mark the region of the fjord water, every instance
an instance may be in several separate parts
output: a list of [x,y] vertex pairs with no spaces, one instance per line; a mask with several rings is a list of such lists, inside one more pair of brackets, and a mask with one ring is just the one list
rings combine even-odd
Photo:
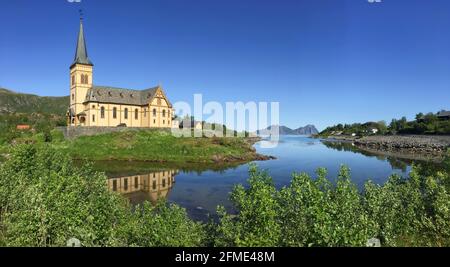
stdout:
[[[125,171],[120,174],[114,173],[107,173],[110,178],[108,184],[111,190],[120,192],[134,204],[147,200],[155,202],[160,196],[187,209],[190,216],[198,220],[206,220],[208,214],[214,215],[218,204],[231,209],[229,194],[236,184],[247,184],[249,164],[218,171],[208,170],[201,171],[185,170],[181,171],[168,168],[160,164],[157,171],[133,171],[133,163],[110,163],[114,164],[123,164]],[[350,167],[353,181],[361,188],[366,180],[370,179],[376,183],[383,184],[393,172],[406,177],[410,169],[411,162],[391,157],[386,157],[378,155],[372,155],[359,150],[350,143],[324,142],[320,140],[302,136],[282,136],[277,147],[268,149],[262,148],[260,142],[254,146],[260,154],[276,156],[276,160],[254,162],[260,168],[268,171],[277,187],[288,185],[294,172],[306,172],[315,178],[315,171],[320,167],[327,168],[330,180],[335,181],[341,165],[346,165]]]

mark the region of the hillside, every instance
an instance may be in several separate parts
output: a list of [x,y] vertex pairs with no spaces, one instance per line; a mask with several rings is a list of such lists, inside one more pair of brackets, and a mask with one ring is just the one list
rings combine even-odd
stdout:
[[307,126],[296,128],[298,129],[292,129],[288,127],[284,126],[269,126],[267,129],[258,131],[258,134],[263,134],[264,132],[265,131],[270,130],[274,127],[278,127],[279,129],[279,134],[282,135],[313,135],[318,134],[318,131],[314,125],[307,125]]
[[69,97],[41,97],[36,95],[26,94],[17,93],[7,89],[0,88],[0,113],[37,113],[48,114],[65,115],[67,108],[69,104]]

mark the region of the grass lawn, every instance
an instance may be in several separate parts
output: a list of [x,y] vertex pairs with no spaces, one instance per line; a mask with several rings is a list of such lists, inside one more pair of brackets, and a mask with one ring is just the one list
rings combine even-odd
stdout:
[[73,159],[102,160],[127,160],[161,162],[181,162],[204,163],[235,162],[242,162],[254,160],[261,156],[257,154],[252,146],[254,142],[252,139],[235,137],[233,138],[204,138],[182,137],[178,138],[173,136],[168,132],[154,130],[156,131],[128,131],[104,134],[101,135],[80,137],[74,140],[68,141],[54,142],[53,145],[58,148],[67,152]]

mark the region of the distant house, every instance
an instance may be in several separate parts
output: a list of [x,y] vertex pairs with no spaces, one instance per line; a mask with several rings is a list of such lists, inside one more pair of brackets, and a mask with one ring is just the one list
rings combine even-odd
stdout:
[[372,134],[376,134],[380,131],[379,130],[375,128],[371,128],[373,129],[370,129],[370,131]]
[[450,111],[447,111],[443,110],[439,112],[438,111],[437,116],[438,118],[444,120],[450,120]]
[[354,133],[351,133],[353,134],[350,136],[354,137],[358,134]]
[[31,128],[31,126],[29,125],[17,125],[16,128],[18,130],[24,131],[26,130],[30,130]]

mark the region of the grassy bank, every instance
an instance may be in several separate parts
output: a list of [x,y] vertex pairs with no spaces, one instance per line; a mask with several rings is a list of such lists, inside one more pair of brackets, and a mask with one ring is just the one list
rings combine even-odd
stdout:
[[101,160],[136,161],[174,163],[180,163],[219,164],[245,162],[256,160],[268,159],[258,154],[252,146],[258,139],[244,138],[202,138],[184,137],[180,138],[174,137],[170,132],[154,130],[152,131],[128,131],[91,136],[81,137],[74,140],[61,140],[61,137],[53,138],[52,143],[53,146],[68,154],[74,159],[93,160],[97,161]]

